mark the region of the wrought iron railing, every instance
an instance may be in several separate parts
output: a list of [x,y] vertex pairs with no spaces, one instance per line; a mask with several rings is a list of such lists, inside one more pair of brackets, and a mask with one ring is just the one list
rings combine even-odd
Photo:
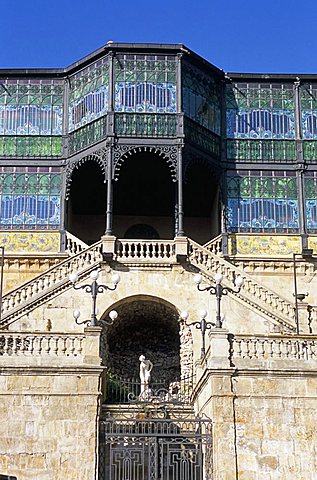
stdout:
[[108,117],[104,116],[86,125],[73,132],[69,136],[69,154],[72,155],[98,142],[106,137],[107,133],[107,118]]
[[163,379],[151,381],[148,389],[141,393],[141,381],[137,378],[124,378],[109,371],[106,378],[105,399],[106,404],[127,404],[143,402],[153,403],[154,402],[175,403],[189,404],[194,384],[194,375],[173,379]]
[[62,154],[62,136],[32,136],[34,135],[26,136],[19,135],[17,136],[0,136],[0,157],[60,157]]
[[128,136],[133,135],[139,136],[162,137],[172,137],[176,136],[176,115],[170,114],[146,114],[142,113],[138,114],[132,113],[116,113],[115,118],[115,130],[118,135]]
[[282,162],[293,162],[296,158],[296,154],[295,141],[289,140],[268,140],[270,139],[262,140],[247,140],[249,139],[241,140],[235,140],[227,139],[227,155],[228,159],[238,160],[242,162],[259,162],[263,161]]

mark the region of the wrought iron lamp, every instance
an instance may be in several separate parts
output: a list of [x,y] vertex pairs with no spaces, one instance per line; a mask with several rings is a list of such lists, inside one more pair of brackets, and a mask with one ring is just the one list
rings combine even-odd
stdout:
[[102,293],[105,291],[110,290],[114,291],[117,287],[120,280],[120,277],[117,273],[112,276],[113,287],[96,283],[99,276],[99,271],[95,270],[91,272],[90,277],[92,280],[92,284],[76,285],[76,283],[78,280],[78,273],[72,273],[69,277],[70,282],[73,284],[73,288],[76,290],[84,289],[86,292],[91,294],[92,300],[92,311],[90,319],[79,322],[80,312],[79,310],[75,310],[73,314],[76,324],[80,325],[83,324],[87,324],[90,326],[98,326],[99,323],[104,323],[111,326],[118,315],[116,311],[114,310],[109,313],[109,316],[112,322],[108,322],[104,320],[97,320],[97,316],[96,303],[98,293]]
[[194,325],[197,329],[201,330],[202,340],[201,353],[201,357],[202,359],[205,355],[205,338],[206,330],[211,329],[212,326],[216,326],[217,325],[213,322],[207,322],[206,319],[207,315],[207,311],[202,309],[199,313],[200,319],[200,320],[189,323],[187,323],[187,320],[189,316],[188,312],[186,311],[181,312],[181,318],[184,322],[188,326]]
[[229,293],[239,293],[245,280],[240,276],[235,277],[235,285],[236,289],[231,288],[229,287],[225,287],[222,285],[223,275],[219,273],[214,276],[215,285],[209,285],[205,287],[201,287],[203,280],[202,275],[198,274],[194,276],[194,283],[196,284],[199,291],[207,291],[211,294],[216,296],[217,303],[216,314],[216,319],[215,328],[222,328],[223,320],[221,316],[221,300],[223,295],[227,295]]

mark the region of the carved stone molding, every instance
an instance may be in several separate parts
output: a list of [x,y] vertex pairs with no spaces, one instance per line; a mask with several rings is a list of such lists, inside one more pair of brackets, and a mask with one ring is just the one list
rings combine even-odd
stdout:
[[130,156],[137,153],[142,152],[147,152],[156,154],[163,157],[166,161],[170,170],[173,183],[177,181],[177,174],[178,170],[177,163],[178,146],[164,146],[158,145],[150,146],[128,145],[120,145],[116,144],[113,149],[113,163],[114,167],[113,170],[114,174],[113,175],[115,180],[118,180],[120,173],[121,167],[125,160]]
[[102,148],[97,150],[91,154],[81,157],[69,162],[66,168],[65,175],[66,176],[65,181],[65,197],[67,201],[69,198],[71,182],[72,182],[72,176],[75,169],[77,169],[87,161],[93,161],[97,163],[100,167],[103,173],[105,178],[107,173],[107,148]]

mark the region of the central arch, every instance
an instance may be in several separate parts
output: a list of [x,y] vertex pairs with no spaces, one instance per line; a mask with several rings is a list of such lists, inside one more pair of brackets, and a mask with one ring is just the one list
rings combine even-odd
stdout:
[[137,378],[139,374],[139,357],[143,353],[154,365],[151,375],[153,381],[165,379],[171,382],[176,381],[185,376],[189,376],[192,369],[192,342],[187,340],[191,338],[190,329],[179,322],[179,314],[175,306],[159,298],[150,296],[133,296],[125,299],[112,306],[111,309],[115,308],[118,313],[118,317],[114,324],[108,327],[106,333],[106,344],[107,357],[106,361],[111,371],[125,378]]
[[170,168],[165,158],[154,151],[141,151],[132,152],[122,164],[114,186],[114,194],[113,207],[114,213],[113,220],[114,234],[120,238],[126,237],[127,231],[137,225],[148,225],[158,232],[160,238],[164,238],[169,239],[174,237],[175,229],[175,184],[172,177]]

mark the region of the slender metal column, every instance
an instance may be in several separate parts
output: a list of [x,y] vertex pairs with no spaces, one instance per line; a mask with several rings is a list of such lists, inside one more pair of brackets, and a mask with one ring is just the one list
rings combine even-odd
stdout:
[[178,193],[178,213],[177,211],[178,219],[178,226],[176,236],[184,236],[183,221],[184,214],[183,213],[183,173],[182,150],[182,145],[179,145],[178,148],[178,154],[177,152],[178,157],[177,161],[178,169],[178,177],[177,181]]
[[295,117],[295,131],[296,153],[297,170],[296,174],[297,178],[298,200],[299,218],[299,228],[301,237],[302,249],[308,248],[308,242],[306,224],[306,213],[304,197],[304,181],[303,176],[305,168],[304,161],[303,151],[302,130],[301,113],[300,90],[300,81],[298,77],[294,83]]
[[107,152],[107,195],[106,218],[106,228],[105,235],[113,235],[113,195],[112,172],[112,145],[108,145]]
[[107,187],[106,210],[106,228],[105,235],[113,235],[113,194],[112,171],[112,152],[113,148],[114,126],[115,119],[114,118],[114,94],[113,96],[114,88],[114,70],[113,66],[114,62],[114,56],[113,52],[109,52],[109,88],[108,103],[107,126],[107,171]]

